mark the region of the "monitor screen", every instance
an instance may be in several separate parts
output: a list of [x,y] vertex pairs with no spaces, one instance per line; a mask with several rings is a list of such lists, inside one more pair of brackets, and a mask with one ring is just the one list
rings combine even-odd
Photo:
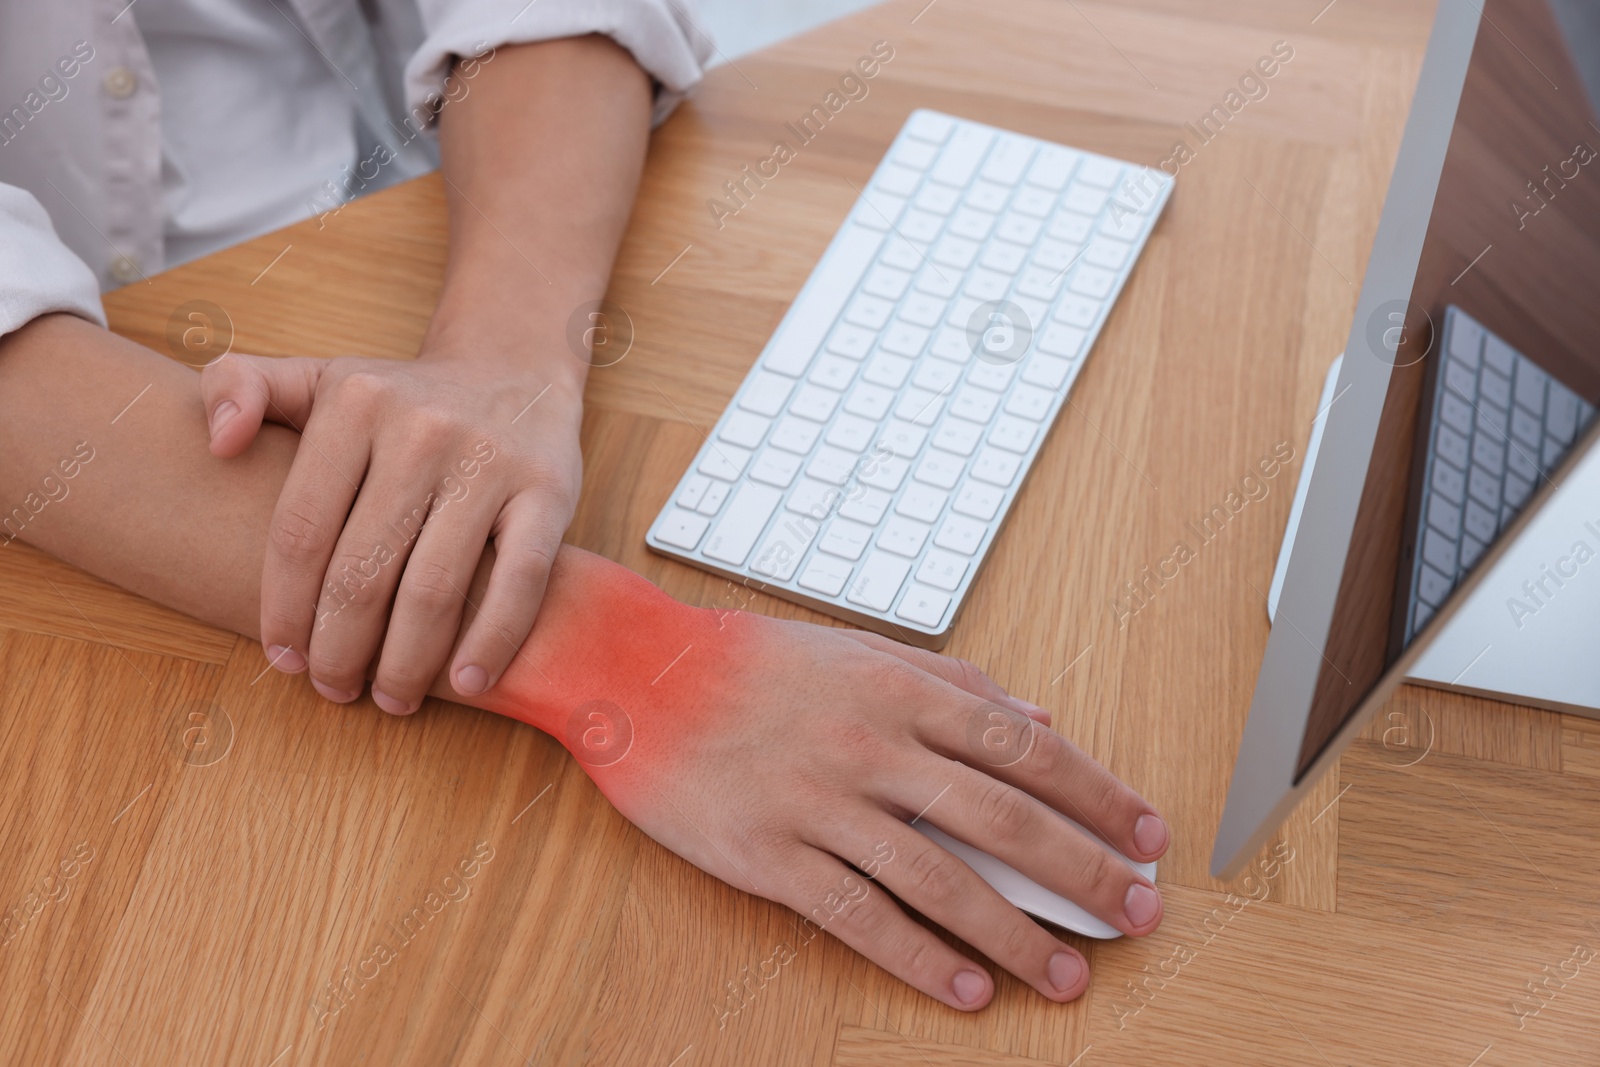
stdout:
[[1456,589],[1583,436],[1600,399],[1600,97],[1600,6],[1581,0],[1484,0],[1412,286],[1360,318],[1351,334],[1345,359],[1380,359],[1392,366],[1387,387],[1295,769],[1298,782],[1408,646],[1427,629]]

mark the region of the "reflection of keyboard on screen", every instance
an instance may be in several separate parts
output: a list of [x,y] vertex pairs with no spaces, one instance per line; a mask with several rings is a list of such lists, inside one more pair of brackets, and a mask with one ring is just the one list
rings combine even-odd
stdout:
[[1594,408],[1452,304],[1446,309],[1438,353],[1442,362],[1434,395],[1421,510],[1412,572],[1405,639],[1408,643],[1505,526],[1512,521],[1546,474],[1558,465],[1594,412]]
[[646,538],[655,550],[915,643],[939,648],[1036,454],[1169,194],[1173,180],[1163,173],[928,111],[914,111]]

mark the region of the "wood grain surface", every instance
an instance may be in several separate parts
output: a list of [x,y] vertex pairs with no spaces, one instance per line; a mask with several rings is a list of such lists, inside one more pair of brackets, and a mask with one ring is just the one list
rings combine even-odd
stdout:
[[[1281,832],[1279,857],[1232,887],[1208,879],[1205,866],[1267,632],[1264,599],[1324,371],[1343,342],[1431,21],[1431,4],[1372,0],[892,1],[716,71],[659,132],[610,294],[635,326],[627,358],[592,374],[584,434],[587,485],[569,540],[636,568],[676,596],[707,605],[729,597],[727,583],[646,552],[643,534],[911,108],[923,105],[1154,166],[1186,135],[1195,154],[1046,446],[951,643],[1143,792],[1170,818],[1176,840],[1159,873],[1169,917],[1151,938],[1082,944],[1096,975],[1081,1002],[1054,1006],[1002,973],[992,1007],[968,1016],[935,1004],[825,936],[773,973],[766,961],[795,931],[793,914],[707,877],[631,828],[554,741],[519,723],[433,700],[411,719],[323,703],[301,679],[270,672],[258,647],[126,594],[18,544],[0,551],[0,904],[11,919],[0,954],[0,1062],[22,1064],[468,1064],[745,1065],[1321,1064],[1474,1065],[1600,1063],[1600,883],[1600,725],[1450,694],[1407,687]],[[240,352],[411,357],[440,286],[446,229],[440,180],[427,176],[108,296],[114,329],[164,352],[169,317],[190,299],[225,308]],[[896,50],[870,88],[720,227],[707,204],[880,39]],[[1282,441],[1297,458],[1144,608],[1120,620],[1113,599]],[[1217,138],[1200,146],[1187,130],[1280,40],[1295,54]],[[758,597],[749,610],[828,623],[801,607]]]

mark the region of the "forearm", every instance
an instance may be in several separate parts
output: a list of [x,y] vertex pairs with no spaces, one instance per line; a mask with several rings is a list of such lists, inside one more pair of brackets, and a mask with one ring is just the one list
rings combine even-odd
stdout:
[[[257,638],[262,569],[270,518],[300,441],[296,432],[269,424],[242,457],[220,460],[209,453],[204,416],[193,370],[72,316],[55,314],[0,340],[0,508],[23,514],[0,532],[0,552],[13,535],[108,581],[221,627]],[[627,569],[565,546],[558,554],[540,619],[499,686],[479,696],[460,696],[440,675],[433,694],[512,715],[561,736],[565,715],[589,698],[620,699],[624,686],[636,690],[682,649],[673,643],[688,629],[706,629],[708,614],[676,603]],[[465,597],[480,604],[494,554],[488,547]],[[58,465],[84,444],[93,452],[67,479]],[[47,492],[59,497],[33,514],[28,507],[29,493],[42,500]]]
[[501,48],[490,61],[466,60],[451,75],[456,97],[440,113],[440,142],[448,193],[450,233],[445,286],[423,351],[517,352],[540,363],[553,380],[582,382],[587,365],[568,350],[565,333],[576,309],[603,297],[642,172],[649,129],[650,84],[627,52],[605,37],[589,36]]

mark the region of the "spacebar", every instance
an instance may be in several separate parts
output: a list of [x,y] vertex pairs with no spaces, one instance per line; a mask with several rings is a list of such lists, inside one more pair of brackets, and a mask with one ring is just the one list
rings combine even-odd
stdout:
[[779,490],[747,482],[737,492],[703,552],[707,557],[737,566],[742,565],[781,499],[782,494]]
[[848,223],[807,283],[769,345],[763,360],[765,368],[793,377],[802,375],[849,298],[854,293],[863,274],[875,257],[883,239],[881,233]]

